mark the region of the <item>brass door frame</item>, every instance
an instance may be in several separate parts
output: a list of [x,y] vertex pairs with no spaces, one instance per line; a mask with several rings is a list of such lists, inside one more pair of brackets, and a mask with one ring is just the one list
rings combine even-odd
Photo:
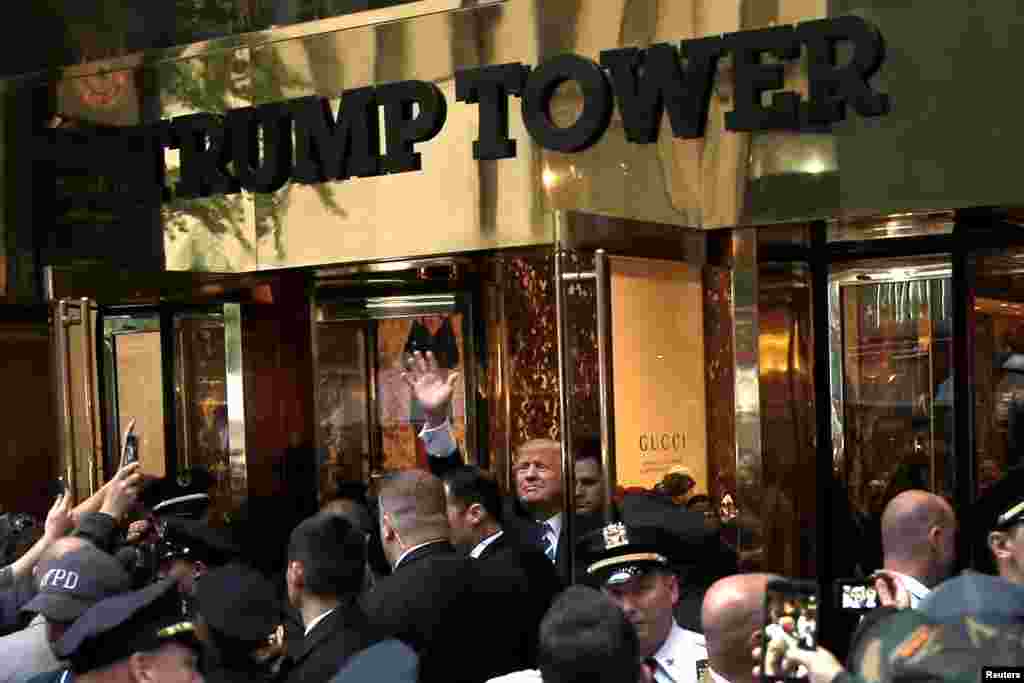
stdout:
[[[246,462],[241,303],[260,302],[268,293],[275,276],[266,273],[239,275],[175,272],[127,272],[106,267],[48,267],[44,269],[45,290],[51,306],[51,323],[55,377],[54,398],[60,423],[61,476],[77,501],[85,498],[101,488],[105,474],[103,453],[109,448],[119,449],[122,437],[115,426],[108,442],[105,438],[109,423],[102,409],[106,395],[100,396],[105,380],[98,375],[106,361],[99,345],[103,335],[96,333],[106,316],[153,314],[160,316],[165,395],[173,397],[177,387],[177,372],[180,360],[166,356],[177,353],[173,330],[174,314],[191,310],[221,307],[225,323],[226,369],[228,399],[229,466],[232,471]],[[175,429],[166,431],[166,457],[179,470],[191,463],[188,456],[178,463],[177,452],[178,431],[185,427],[174,418]],[[89,431],[88,444],[83,443],[80,424],[76,433],[76,408],[82,394],[91,397],[82,408]],[[84,324],[84,337],[79,344],[72,343],[70,329]],[[88,478],[79,477],[83,466],[81,453],[88,453]],[[73,363],[78,364],[80,355],[84,374],[72,377]],[[164,401],[164,411],[176,411],[173,398]],[[84,304],[87,312],[84,318],[81,311]]]
[[[73,502],[83,500],[98,491],[103,477],[99,442],[97,413],[98,399],[95,377],[96,365],[96,338],[95,333],[96,303],[87,298],[74,299],[65,298],[52,302],[51,327],[54,339],[54,365],[57,370],[55,392],[58,419],[61,423],[59,433],[62,477]],[[87,439],[84,444],[76,433],[75,409],[78,399],[82,399]],[[77,361],[82,365],[82,396],[76,396],[72,354],[76,353],[80,356]],[[71,339],[70,328],[81,325],[81,341],[76,351]],[[78,476],[83,466],[87,467],[87,479],[81,482]]]

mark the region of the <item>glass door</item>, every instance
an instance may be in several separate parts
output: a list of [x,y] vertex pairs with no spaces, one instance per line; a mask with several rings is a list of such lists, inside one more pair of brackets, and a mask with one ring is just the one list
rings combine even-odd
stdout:
[[[222,286],[213,287],[214,297],[197,295],[197,283],[179,278],[151,278],[144,285],[132,277],[133,287],[118,286],[111,273],[50,272],[51,332],[57,415],[60,424],[60,475],[79,502],[93,493],[119,468],[124,435],[131,424],[138,438],[141,467],[151,478],[174,477],[181,486],[189,486],[193,466],[207,470],[213,479],[211,518],[218,519],[242,502],[246,494],[243,375],[241,365],[241,304],[224,301],[235,296]],[[59,296],[77,291],[94,293],[96,298]]]
[[354,297],[325,289],[320,292],[314,313],[317,437],[320,494],[330,496],[340,482],[367,482],[385,472],[414,468],[428,469],[427,455],[419,435],[426,419],[402,374],[411,366],[413,352],[433,352],[442,373],[459,373],[449,418],[453,435],[466,461],[474,463],[478,453],[477,438],[476,401],[466,399],[474,395],[476,344],[470,295],[464,293],[418,294]]
[[887,502],[906,489],[923,489],[952,498],[954,491],[952,285],[950,260],[940,258],[879,261],[853,264],[833,271],[830,296],[832,366],[833,420],[839,428],[834,453],[834,474],[847,490],[855,513],[868,520],[874,535],[872,566],[881,566],[880,517]]

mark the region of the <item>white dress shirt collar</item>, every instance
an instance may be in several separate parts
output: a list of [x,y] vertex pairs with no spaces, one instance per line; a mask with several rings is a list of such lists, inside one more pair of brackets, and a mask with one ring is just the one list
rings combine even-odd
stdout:
[[930,594],[931,590],[916,578],[912,576],[895,571],[888,570],[900,579],[910,595],[911,602],[910,607],[915,608]]
[[308,636],[311,631],[324,619],[336,610],[336,608],[333,608],[321,614],[312,620],[305,628],[304,636]]
[[696,664],[698,660],[707,660],[707,654],[704,636],[698,633],[682,629],[673,618],[671,630],[661,646],[653,656],[658,663],[659,671],[654,674],[657,681],[664,681],[666,676],[676,683],[690,683],[696,680]]
[[503,535],[503,530],[500,530],[495,533],[482,540],[474,547],[470,553],[471,558],[478,559],[485,549]]
[[393,567],[396,569],[400,566],[403,560],[409,555],[420,548],[433,544],[447,542],[447,539],[435,539],[414,546],[408,549],[401,554]]

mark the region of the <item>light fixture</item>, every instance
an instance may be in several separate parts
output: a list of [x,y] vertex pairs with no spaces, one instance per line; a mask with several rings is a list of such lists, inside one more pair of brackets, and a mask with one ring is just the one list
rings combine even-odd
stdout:
[[558,174],[549,168],[545,168],[542,173],[542,183],[546,190],[550,191],[558,183],[560,178]]

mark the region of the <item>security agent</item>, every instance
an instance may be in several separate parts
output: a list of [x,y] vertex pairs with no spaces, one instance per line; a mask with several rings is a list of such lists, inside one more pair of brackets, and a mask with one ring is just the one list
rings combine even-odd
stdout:
[[123,681],[142,682],[147,681],[200,683],[204,680],[200,671],[200,646],[193,623],[182,617],[175,581],[166,579],[139,591],[130,592],[103,600],[84,613],[54,646],[55,653],[71,663],[71,671],[42,674],[29,680],[35,683],[53,682],[68,683],[75,681],[82,683]]
[[623,516],[625,521],[608,525],[585,536],[580,542],[582,554],[585,559],[587,581],[600,589],[618,604],[637,631],[640,653],[654,669],[654,680],[658,683],[696,683],[707,664],[708,657],[704,638],[701,634],[681,628],[676,621],[673,612],[679,599],[679,581],[672,568],[686,549],[686,535],[691,532],[665,511],[664,506],[649,502],[643,496],[624,501]]

